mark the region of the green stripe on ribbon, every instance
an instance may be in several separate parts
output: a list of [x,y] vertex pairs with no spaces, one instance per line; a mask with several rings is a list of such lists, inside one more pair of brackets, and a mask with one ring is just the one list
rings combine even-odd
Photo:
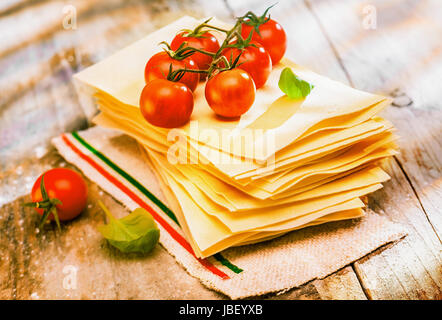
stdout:
[[154,203],[175,222],[179,227],[179,223],[173,212],[163,203],[135,179],[130,175],[114,163],[100,152],[94,148],[89,144],[74,131],[71,135],[80,143],[99,158],[110,167],[113,169],[123,177]]
[[214,258],[220,262],[220,263],[228,268],[232,271],[238,274],[242,272],[244,270],[240,268],[233,264],[224,257],[221,253],[218,253],[214,255]]
[[[160,200],[154,195],[150,192],[141,184],[134,178],[114,163],[108,158],[103,154],[92,146],[81,137],[80,138],[79,134],[75,131],[71,133],[78,142],[95,155],[124,178],[154,203],[166,214],[179,226],[180,226],[178,221],[174,213]],[[215,259],[235,273],[241,273],[243,270],[230,262],[224,257],[219,253],[214,255]]]

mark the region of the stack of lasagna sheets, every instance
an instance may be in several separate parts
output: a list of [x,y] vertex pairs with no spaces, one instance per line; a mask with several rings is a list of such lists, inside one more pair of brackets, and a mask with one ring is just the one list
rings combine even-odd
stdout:
[[[183,127],[170,130],[152,126],[143,117],[139,109],[139,97],[144,84],[144,66],[148,59],[161,49],[156,45],[163,40],[170,41],[179,30],[195,28],[201,21],[185,17],[161,29],[75,76],[81,94],[93,98],[101,111],[93,120],[97,125],[122,131],[136,139],[160,180],[169,203],[177,217],[183,231],[198,257],[206,257],[232,246],[244,245],[275,238],[293,230],[328,222],[364,216],[362,197],[382,187],[381,183],[390,178],[379,166],[380,160],[395,154],[396,147],[392,124],[376,115],[391,102],[385,97],[359,91],[305,69],[285,59],[274,68],[266,86],[256,91],[255,104],[239,120],[227,121],[217,118],[206,102],[204,95],[204,84],[200,84],[195,92],[195,105],[190,123]],[[303,100],[291,100],[279,90],[278,81],[282,69],[288,66],[300,78],[314,85],[312,92]],[[212,23],[224,26],[218,21]]]

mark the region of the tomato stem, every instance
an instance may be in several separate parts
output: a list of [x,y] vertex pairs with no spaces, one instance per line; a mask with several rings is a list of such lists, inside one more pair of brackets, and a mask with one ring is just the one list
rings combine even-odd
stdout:
[[42,217],[40,221],[39,228],[41,229],[47,220],[50,214],[52,213],[56,222],[59,231],[61,231],[61,228],[58,215],[57,209],[56,205],[60,205],[63,203],[59,199],[55,198],[50,199],[45,188],[44,178],[45,174],[43,174],[40,183],[40,190],[42,195],[42,199],[41,201],[25,203],[24,206],[29,207],[39,208],[44,210]]
[[[187,55],[190,56],[195,52],[203,53],[204,54],[209,56],[214,57],[215,53],[209,52],[204,50],[189,46],[188,46],[184,48],[181,53],[189,54]],[[186,44],[186,42],[183,42],[183,44]]]
[[197,48],[189,46],[187,46],[187,42],[183,42],[179,47],[177,50],[173,51],[170,46],[166,41],[163,41],[159,43],[167,47],[162,49],[173,59],[176,60],[182,60],[187,58],[191,56],[196,52],[198,52],[212,57],[216,54],[211,52],[210,52]]
[[227,33],[230,31],[222,28],[220,28],[212,25],[206,24],[202,24],[201,26],[200,24],[200,29],[204,28],[204,27],[208,28],[222,32]]
[[215,30],[222,32],[227,33],[230,31],[219,27],[218,27],[208,24],[208,22],[213,18],[211,17],[198,26],[194,29],[192,30],[188,29],[184,29],[181,31],[185,32],[185,36],[188,37],[194,37],[198,38],[203,37],[203,35],[208,31],[204,30],[203,32],[203,28],[207,28]]
[[278,3],[275,3],[267,8],[262,15],[258,17],[256,14],[251,11],[248,12],[243,16],[237,19],[240,19],[246,24],[250,26],[254,27],[254,31],[260,36],[261,36],[259,29],[260,26],[270,20],[270,14],[268,15],[269,10]]
[[185,74],[186,72],[193,73],[200,73],[200,74],[204,73],[208,73],[208,71],[207,70],[191,69],[183,68],[185,69],[180,69],[173,71],[172,70],[172,64],[170,64],[169,72],[166,78],[167,78],[167,80],[174,82],[178,82]]
[[50,211],[53,215],[57,225],[59,231],[61,231],[61,228],[56,206],[53,206]]

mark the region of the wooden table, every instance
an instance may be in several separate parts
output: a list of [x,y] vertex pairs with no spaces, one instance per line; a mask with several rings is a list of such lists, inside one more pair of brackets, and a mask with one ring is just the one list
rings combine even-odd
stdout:
[[[104,216],[95,203],[100,199],[121,213],[124,209],[94,183],[89,181],[90,196],[88,209],[80,218],[64,226],[60,234],[53,227],[36,233],[37,216],[29,209],[25,209],[20,205],[29,199],[28,194],[34,180],[42,171],[55,166],[68,166],[49,144],[50,138],[62,132],[86,128],[88,124],[71,82],[71,75],[130,43],[184,15],[199,17],[214,16],[229,21],[251,9],[259,13],[275,1],[191,0],[150,1],[132,0],[2,0],[0,6],[0,218],[0,299],[72,298],[77,299],[221,299],[225,297],[206,288],[186,273],[160,245],[149,256],[123,255],[108,247],[96,230],[96,226],[103,223]],[[384,188],[369,197],[369,207],[408,228],[409,235],[399,243],[382,248],[322,280],[315,280],[279,296],[269,294],[268,299],[441,299],[442,273],[441,255],[442,207],[442,121],[442,1],[400,0],[381,1],[327,0],[281,1],[271,11],[273,17],[283,25],[289,37],[287,56],[319,73],[360,89],[394,96],[394,105],[383,113],[399,129],[401,153],[388,164],[387,169],[392,178]],[[78,269],[79,287],[66,289],[63,283],[72,266]],[[70,17],[74,9],[76,14],[76,25]]]

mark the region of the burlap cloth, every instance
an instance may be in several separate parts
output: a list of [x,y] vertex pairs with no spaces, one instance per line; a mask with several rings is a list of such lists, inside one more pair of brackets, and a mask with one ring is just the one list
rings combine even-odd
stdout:
[[[233,299],[243,298],[273,292],[280,292],[303,284],[314,279],[321,279],[366,255],[382,245],[401,239],[406,233],[403,227],[374,212],[368,210],[366,217],[353,220],[329,223],[292,232],[279,238],[257,244],[231,248],[222,252],[223,261],[211,257],[205,260],[229,277],[223,278],[209,270],[174,238],[169,231],[160,225],[161,234],[160,243],[191,275],[201,280],[204,285],[225,294]],[[154,204],[141,193],[97,155],[97,151],[130,175],[162,201],[166,202],[154,173],[142,155],[135,140],[120,133],[99,127],[93,127],[78,134],[93,148],[88,148],[72,135],[67,134],[53,139],[53,143],[62,156],[77,167],[88,177],[130,210],[141,206],[113,183],[111,179],[116,179],[139,197],[156,208]],[[163,215],[166,222],[172,225],[173,221]],[[171,226],[175,230],[180,233],[179,227]],[[90,164],[93,162],[102,169]]]

